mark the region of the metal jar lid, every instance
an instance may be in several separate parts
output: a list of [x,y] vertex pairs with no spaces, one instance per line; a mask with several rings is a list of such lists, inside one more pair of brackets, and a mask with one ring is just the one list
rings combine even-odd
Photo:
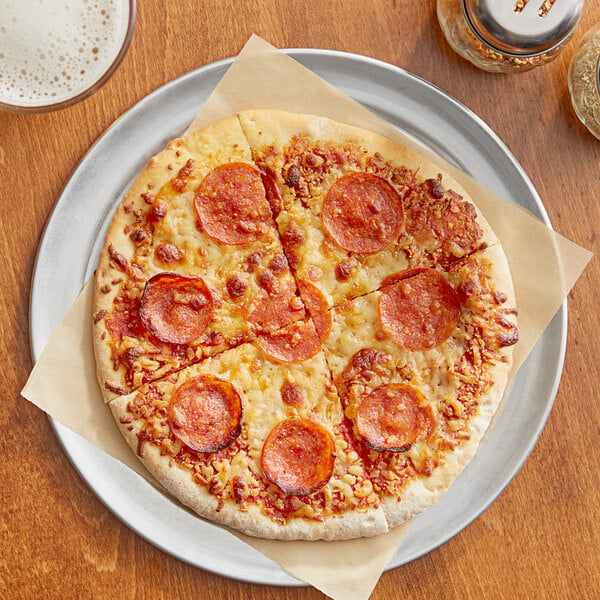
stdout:
[[502,53],[517,56],[532,56],[548,52],[565,41],[576,28],[582,11],[584,0],[462,0],[465,16],[473,31],[483,43]]

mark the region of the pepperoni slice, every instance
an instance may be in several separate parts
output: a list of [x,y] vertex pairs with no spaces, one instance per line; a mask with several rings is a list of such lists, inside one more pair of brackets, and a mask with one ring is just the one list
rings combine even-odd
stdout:
[[208,287],[201,278],[184,276],[167,272],[157,274],[147,281],[140,303],[139,314],[142,322],[148,331],[161,341],[174,344],[186,344],[198,339],[204,331],[212,318],[213,308],[213,300]]
[[305,280],[298,280],[298,287],[303,301],[311,317],[319,335],[321,342],[325,342],[331,333],[333,318],[326,299],[322,292],[313,284]]
[[279,330],[268,334],[262,335],[257,338],[257,344],[266,355],[275,360],[286,363],[290,363],[301,362],[315,356],[321,348],[321,340],[313,323],[309,320],[297,321]]
[[260,172],[248,163],[237,162],[221,165],[212,170],[202,181],[196,191],[195,198],[195,208],[202,227],[210,237],[225,244],[236,245],[252,242],[259,238],[267,227],[272,228],[271,215]]
[[262,469],[265,477],[287,494],[298,496],[312,494],[327,484],[333,473],[335,458],[335,444],[331,435],[325,428],[313,421],[303,418],[290,418],[281,422],[272,429],[265,441],[262,451]]
[[221,380],[209,373],[190,379],[175,390],[169,409],[168,416],[170,428],[176,437],[189,448],[197,452],[215,452],[231,444],[241,433],[242,402],[240,396],[231,383]]
[[379,317],[382,328],[396,343],[410,350],[424,350],[437,346],[449,338],[457,325],[460,313],[460,304],[457,293],[447,282],[442,274],[435,270],[429,269],[384,288],[379,299]]
[[402,201],[399,195],[389,183],[380,177],[366,173],[353,173],[344,176],[337,180],[328,192],[324,200],[322,210],[322,220],[327,231],[341,247],[352,252],[363,254],[370,254],[380,251],[393,241],[399,234],[404,221]]
[[356,417],[356,424],[357,432],[369,447],[380,452],[385,451],[400,452],[408,450],[420,435],[429,433],[433,426],[433,418],[430,407],[426,406],[426,400],[422,393],[407,384],[387,384],[373,390],[361,403],[358,409]]
[[295,293],[296,289],[294,285],[290,283],[276,295],[267,295],[262,298],[248,317],[248,321],[252,329],[257,333],[262,333],[275,331],[296,320],[301,319],[305,316],[304,305],[302,301]]

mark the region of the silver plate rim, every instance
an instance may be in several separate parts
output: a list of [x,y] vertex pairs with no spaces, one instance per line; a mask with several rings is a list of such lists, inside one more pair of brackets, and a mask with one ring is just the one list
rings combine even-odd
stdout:
[[[469,133],[486,151],[495,152],[522,187],[520,198],[504,197],[525,207],[551,227],[549,217],[533,185],[519,163],[497,135],[467,107],[431,83],[394,65],[362,55],[331,50],[295,48],[283,51],[353,98],[394,123],[394,111],[371,91],[364,92],[360,87],[361,77],[379,85],[392,99],[399,89],[389,87],[388,78],[406,87],[405,92],[422,92],[432,105],[441,104],[457,122],[471,126]],[[164,96],[190,83],[200,83],[205,99],[235,58],[231,57],[204,66],[181,76],[162,86],[141,100],[115,121],[90,148],[68,180],[51,213],[41,238],[34,268],[30,293],[30,335],[32,358],[36,360],[56,327],[76,297],[76,293],[90,275],[97,247],[89,248],[86,265],[78,264],[80,279],[69,282],[51,319],[40,309],[41,302],[48,299],[48,263],[56,249],[56,234],[64,233],[65,221],[60,209],[73,202],[73,195],[81,186],[81,178],[96,160],[102,157],[113,137],[126,134],[147,109],[159,105]],[[144,526],[119,496],[111,492],[109,484],[94,477],[91,465],[85,462],[91,458],[117,479],[130,477],[125,468],[90,445],[56,421],[49,419],[64,450],[77,472],[95,494],[113,514],[142,537],[170,555],[205,570],[240,581],[269,585],[306,586],[277,565],[230,535],[225,543],[232,545],[232,556],[211,552],[199,555],[194,547],[176,548],[165,538],[157,539],[157,532]],[[542,367],[547,382],[532,427],[528,428],[526,439],[512,457],[510,466],[467,514],[460,514],[445,528],[421,545],[414,543],[434,506],[415,520],[404,543],[391,560],[386,570],[394,569],[424,555],[445,543],[474,521],[502,492],[517,474],[533,449],[549,416],[560,383],[566,348],[567,326],[567,306],[565,302],[519,372],[508,398],[535,387],[541,377],[532,372]],[[443,155],[444,145],[414,129],[410,121],[400,127],[406,134]],[[128,483],[141,493],[148,494],[151,502],[169,502],[148,484],[136,480]],[[469,157],[463,165],[458,156],[443,156],[471,175]],[[135,172],[139,171],[154,149],[150,149],[130,168]],[[118,202],[114,201],[100,216],[104,223]],[[202,104],[201,96],[183,126],[188,124]],[[204,535],[218,528],[201,520]],[[438,505],[451,502],[455,484]],[[482,182],[499,194],[496,181]],[[483,468],[469,466],[457,481],[465,478],[470,470]],[[128,186],[129,180],[120,182],[121,194]],[[171,137],[180,134],[184,127],[178,131],[170,130]],[[98,238],[102,232],[97,226],[93,233]]]

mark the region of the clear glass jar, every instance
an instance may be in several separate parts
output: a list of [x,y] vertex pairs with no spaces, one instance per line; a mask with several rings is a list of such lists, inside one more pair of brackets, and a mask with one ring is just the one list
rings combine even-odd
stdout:
[[582,39],[578,50],[569,67],[568,81],[573,107],[578,117],[594,136],[600,139],[600,24],[586,33]]
[[[570,30],[560,32],[561,37],[558,42],[549,44],[547,49],[534,48],[536,50],[528,53],[528,49],[515,47],[508,51],[502,48],[501,40],[497,45],[484,41],[482,34],[477,32],[471,19],[468,15],[467,3],[471,7],[475,5],[478,10],[485,10],[492,6],[495,10],[499,4],[494,5],[490,2],[467,2],[463,0],[437,0],[437,15],[442,30],[448,42],[455,51],[479,68],[491,72],[517,72],[526,71],[549,62],[559,54],[578,21],[579,15],[569,22],[562,20],[561,26],[568,26]],[[515,16],[509,15],[511,20],[522,18],[521,23],[525,23],[525,16],[519,17],[519,13],[527,6],[528,2],[522,2],[519,10],[519,3],[514,0],[509,0]],[[519,35],[513,36],[511,31],[507,38],[519,39]],[[575,6],[575,10],[581,10],[581,6]],[[498,3],[506,0],[493,0]],[[556,30],[550,33],[556,35]]]

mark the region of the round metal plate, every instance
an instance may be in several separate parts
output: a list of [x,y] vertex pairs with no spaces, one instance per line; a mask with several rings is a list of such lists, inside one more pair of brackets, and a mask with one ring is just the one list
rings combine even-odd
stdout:
[[[186,129],[234,59],[227,59],[201,68],[172,81],[140,101],[105,132],[79,164],[61,194],[49,220],[40,245],[31,288],[30,331],[33,356],[37,358],[95,268],[108,224],[122,197],[149,158]],[[457,166],[506,199],[523,206],[550,225],[544,207],[526,174],[498,137],[472,112],[437,88],[397,67],[362,56],[332,51],[301,49],[285,51],[293,58],[424,145]],[[519,470],[536,442],[551,409],[561,375],[566,342],[567,310],[563,305],[520,370],[498,418],[476,456],[442,499],[415,520],[406,538],[387,567],[393,569],[433,550],[463,529],[494,501]],[[92,490],[116,516],[143,537],[171,555],[196,566],[231,578],[271,585],[304,585],[271,561],[219,527],[196,517],[131,471],[55,421],[55,432],[76,469]]]

